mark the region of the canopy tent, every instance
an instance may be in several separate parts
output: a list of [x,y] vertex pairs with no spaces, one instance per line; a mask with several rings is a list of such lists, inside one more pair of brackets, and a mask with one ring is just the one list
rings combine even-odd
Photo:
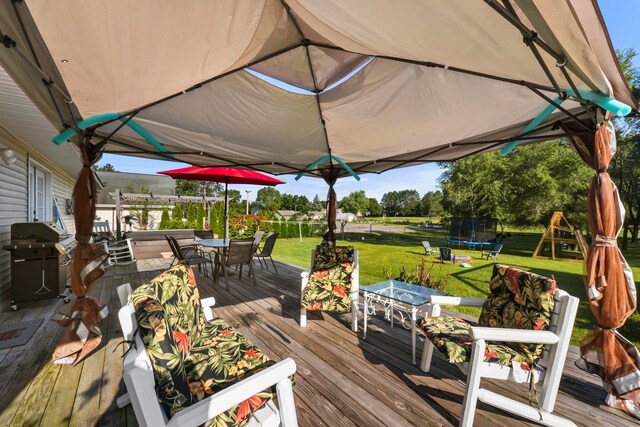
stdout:
[[[595,205],[602,190],[609,188],[607,142],[596,144],[595,131],[603,142],[605,112],[624,116],[637,108],[621,72],[596,2],[592,0],[504,0],[464,1],[408,0],[399,3],[379,0],[248,0],[173,2],[112,0],[108,2],[57,1],[54,9],[44,0],[0,3],[0,63],[61,133],[53,141],[60,144],[69,139],[83,145],[90,163],[102,152],[171,159],[201,166],[236,166],[274,173],[294,173],[321,176],[332,186],[338,177],[436,161],[446,161],[489,150],[509,151],[519,143],[567,137],[598,172],[589,201]],[[589,210],[593,233],[598,234],[589,252],[606,258],[591,255],[587,286],[594,313],[605,328],[616,328],[627,316],[606,319],[620,299],[635,305],[635,292],[610,246],[615,245],[616,210],[608,198],[603,206]],[[602,373],[614,398],[624,396],[637,401],[633,390],[640,390],[640,371],[634,363],[620,362],[623,351],[606,351],[605,367],[624,365],[623,388],[616,388],[616,369]],[[610,330],[595,333],[609,349],[623,346]],[[335,220],[335,210],[329,209],[330,241]],[[335,194],[330,190],[330,206],[335,206]]]

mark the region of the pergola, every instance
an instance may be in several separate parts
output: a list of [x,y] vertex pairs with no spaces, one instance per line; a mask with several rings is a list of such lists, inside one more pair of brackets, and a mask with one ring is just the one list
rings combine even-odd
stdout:
[[609,117],[638,111],[619,66],[595,0],[505,0],[463,1],[407,0],[400,3],[377,0],[260,0],[160,2],[154,0],[93,2],[58,0],[54,7],[46,0],[25,0],[0,3],[0,63],[59,131],[55,144],[71,140],[81,148],[85,167],[79,178],[75,200],[89,205],[84,213],[75,207],[79,246],[73,274],[74,291],[82,297],[99,272],[99,250],[89,244],[85,225],[94,217],[89,202],[96,187],[89,168],[101,152],[175,160],[201,166],[234,166],[278,174],[322,176],[330,185],[328,241],[335,238],[335,194],[331,188],[339,177],[438,161],[449,161],[494,149],[506,154],[519,144],[558,138],[570,140],[583,159],[597,172],[589,192],[589,227],[594,239],[587,262],[586,290],[595,316],[602,326],[584,341],[584,367],[600,374],[608,382],[611,402],[637,401],[640,384],[637,350],[627,348],[616,330],[635,309],[635,285],[615,240],[624,214],[607,171],[614,143]]

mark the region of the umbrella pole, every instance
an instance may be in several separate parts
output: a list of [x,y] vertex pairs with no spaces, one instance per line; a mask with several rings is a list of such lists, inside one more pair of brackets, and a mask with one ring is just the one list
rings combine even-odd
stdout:
[[229,221],[228,214],[229,216],[228,207],[228,177],[226,177],[225,180],[225,201],[224,199],[225,207],[225,211],[224,218],[225,224],[224,235],[224,239],[227,240],[229,239]]

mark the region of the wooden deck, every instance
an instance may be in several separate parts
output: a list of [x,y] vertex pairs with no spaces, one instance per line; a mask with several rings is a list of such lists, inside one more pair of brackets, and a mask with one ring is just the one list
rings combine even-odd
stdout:
[[[431,373],[425,374],[410,363],[410,335],[399,327],[392,329],[380,318],[372,320],[366,341],[351,331],[347,317],[310,314],[308,327],[304,329],[298,326],[299,268],[278,263],[279,274],[257,268],[258,286],[254,287],[248,279],[232,277],[231,292],[211,283],[211,278],[198,277],[202,297],[214,296],[216,300],[215,314],[226,320],[275,360],[293,356],[298,366],[297,383],[294,388],[300,426],[449,426],[458,424],[465,382],[459,371],[436,356]],[[162,260],[145,260],[138,263],[137,271],[110,273],[98,282],[91,294],[110,305],[110,315],[100,326],[104,336],[102,345],[82,363],[72,368],[53,365],[49,357],[63,330],[56,324],[46,320],[27,345],[0,351],[0,426],[114,426],[137,425],[131,407],[119,410],[114,401],[125,390],[121,378],[121,331],[117,320],[118,300],[115,287],[129,281],[134,287],[152,278],[167,266]],[[573,366],[578,349],[572,348],[555,413],[574,420],[580,426],[601,426],[640,425],[633,419],[602,404],[604,392],[597,379],[586,375]],[[50,319],[61,301],[49,300],[26,304],[16,313],[8,310],[8,294],[0,295],[0,325],[38,318]],[[509,426],[529,424],[479,403],[475,425]],[[492,390],[527,399],[527,385],[501,384],[497,382],[489,385]]]

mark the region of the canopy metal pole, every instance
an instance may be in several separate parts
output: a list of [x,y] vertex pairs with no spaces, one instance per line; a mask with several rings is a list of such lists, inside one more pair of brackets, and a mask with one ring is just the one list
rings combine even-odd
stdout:
[[225,206],[224,220],[225,224],[224,235],[224,239],[227,240],[229,239],[229,225],[228,198],[228,177],[225,177],[225,196],[224,200]]

